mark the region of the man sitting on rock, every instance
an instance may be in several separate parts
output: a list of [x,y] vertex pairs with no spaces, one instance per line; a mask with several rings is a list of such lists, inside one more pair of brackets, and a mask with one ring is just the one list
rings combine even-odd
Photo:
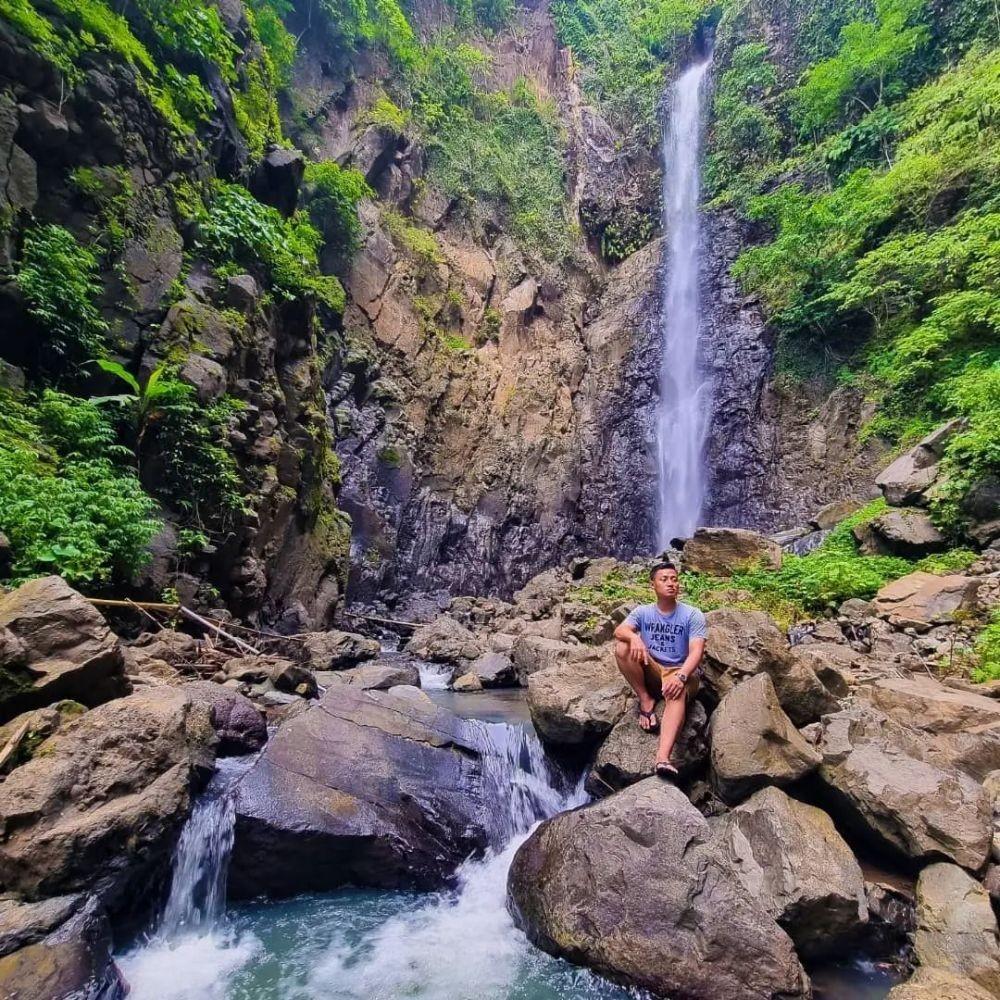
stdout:
[[677,600],[680,588],[678,571],[671,562],[663,561],[652,567],[650,577],[657,603],[637,606],[615,630],[615,659],[619,669],[639,699],[639,728],[652,733],[657,731],[656,702],[661,694],[665,701],[656,760],[656,774],[665,777],[677,776],[678,771],[669,759],[676,739],[684,723],[687,700],[694,696],[700,685],[700,665],[707,636],[705,615],[698,609]]

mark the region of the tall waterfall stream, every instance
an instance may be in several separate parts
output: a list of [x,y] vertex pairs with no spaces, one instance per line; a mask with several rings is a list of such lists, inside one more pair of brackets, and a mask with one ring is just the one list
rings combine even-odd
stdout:
[[659,549],[666,548],[674,537],[689,537],[700,522],[706,487],[703,453],[711,406],[711,382],[699,363],[699,287],[700,229],[699,220],[701,113],[703,85],[710,63],[708,59],[689,68],[674,84],[669,125],[663,139],[663,221],[670,240],[661,316],[662,351],[657,439],[659,482]]

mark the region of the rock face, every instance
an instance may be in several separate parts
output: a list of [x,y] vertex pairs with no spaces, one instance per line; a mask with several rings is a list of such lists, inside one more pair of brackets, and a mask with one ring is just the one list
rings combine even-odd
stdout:
[[945,858],[972,870],[979,869],[987,858],[992,837],[992,810],[989,796],[979,783],[949,766],[938,766],[911,755],[890,732],[884,734],[882,726],[871,727],[857,712],[847,710],[824,718],[819,747],[824,759],[818,773],[837,810],[836,814],[864,835],[910,859],[919,861]]
[[613,978],[660,995],[705,1000],[768,1000],[809,996],[808,983],[788,937],[718,858],[710,844],[710,827],[679,789],[652,777],[585,809],[564,813],[542,824],[517,851],[508,876],[508,895],[517,922],[538,947]]
[[184,685],[182,689],[194,701],[209,705],[212,725],[218,738],[217,756],[237,756],[258,751],[267,742],[267,729],[263,716],[249,699],[237,691],[210,681],[194,681]]
[[535,672],[528,679],[527,699],[533,725],[541,739],[547,743],[566,746],[579,746],[593,743],[608,734],[624,713],[630,690],[606,651],[585,659],[580,658]]
[[[640,729],[636,715],[636,702],[633,697],[627,706],[624,714],[601,744],[587,782],[587,789],[592,795],[603,796],[628,786],[654,774],[658,737]],[[689,704],[684,727],[679,735],[672,754],[672,760],[678,769],[681,780],[688,778],[704,764],[708,756],[707,713],[699,700]],[[656,705],[657,718],[662,718],[663,700]]]
[[483,800],[483,761],[467,724],[424,700],[340,686],[331,689],[316,705],[282,725],[259,760],[238,786],[236,836],[230,875],[231,893],[243,897],[261,894],[286,895],[347,885],[439,887],[470,853],[485,848],[488,837]]
[[839,952],[857,935],[868,918],[863,873],[851,850],[837,832],[830,817],[820,809],[794,800],[773,786],[757,792],[725,817],[721,839],[738,875],[750,894],[761,902],[791,937],[799,954],[809,958]]
[[[5,942],[0,951],[0,996],[10,1000],[124,1000],[129,990],[111,958],[111,934],[106,917],[98,901],[76,896],[60,898],[56,907],[49,906],[56,901],[38,904],[7,903],[0,915],[0,938]],[[5,932],[17,924],[18,933],[14,935]]]
[[6,691],[0,692],[0,721],[5,721],[20,712],[50,704],[61,699],[71,699],[92,707],[129,691],[124,673],[122,654],[116,639],[98,611],[59,577],[53,576],[30,581],[0,599],[0,627],[15,638],[23,649],[9,666],[0,665]]
[[682,553],[683,568],[687,571],[726,577],[739,570],[758,564],[769,569],[778,569],[781,565],[782,554],[780,545],[767,537],[746,529],[730,528],[698,528],[692,538],[685,543]]
[[770,677],[761,674],[737,686],[720,703],[711,720],[711,762],[713,781],[721,797],[728,802],[737,802],[755,790],[770,784],[786,786],[816,769],[822,759],[819,753],[804,740],[780,706]]
[[192,784],[212,766],[214,737],[208,707],[175,688],[152,688],[92,709],[44,743],[30,761],[13,771],[0,786],[0,887],[33,898],[88,889],[114,910],[138,898],[137,888],[168,862],[172,842],[187,815]]
[[975,607],[976,598],[981,581],[977,578],[958,575],[938,576],[923,572],[915,572],[884,586],[877,594],[873,603],[875,613],[899,628],[912,627],[923,631],[934,625],[952,621],[956,612],[971,610]]
[[1000,947],[997,920],[985,889],[960,868],[944,863],[929,866],[922,871],[917,882],[917,926],[913,941],[915,958],[921,966],[937,969],[973,980],[994,996],[1000,995]]

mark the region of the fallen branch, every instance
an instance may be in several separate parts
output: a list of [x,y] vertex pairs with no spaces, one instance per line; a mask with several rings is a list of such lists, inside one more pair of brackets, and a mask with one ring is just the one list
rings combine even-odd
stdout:
[[30,726],[30,719],[23,723],[11,737],[0,752],[0,772],[17,751],[21,743],[28,731]]
[[175,613],[181,609],[181,605],[175,603],[153,602],[91,598],[86,598],[88,602],[96,606],[120,607],[125,608],[154,610]]
[[403,627],[414,630],[420,628],[425,623],[417,623],[400,620],[367,615],[344,611],[345,616],[357,619],[374,622],[380,624],[392,626]]
[[182,616],[200,625],[213,631],[220,637],[226,639],[234,644],[247,655],[261,656],[261,652],[237,637],[225,631],[219,626],[210,620],[203,617],[183,606],[179,606],[179,610]]

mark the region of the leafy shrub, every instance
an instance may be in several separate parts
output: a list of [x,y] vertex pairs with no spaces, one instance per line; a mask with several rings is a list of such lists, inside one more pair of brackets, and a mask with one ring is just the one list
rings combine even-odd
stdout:
[[63,363],[80,361],[101,354],[104,349],[103,338],[107,329],[97,304],[102,288],[98,278],[98,259],[90,249],[81,245],[67,229],[57,225],[42,225],[25,231],[22,254],[14,270],[15,282],[25,298],[29,313],[47,334],[46,345]]
[[398,107],[394,102],[384,95],[376,99],[372,106],[364,112],[361,118],[361,122],[397,135],[403,133],[410,121],[409,113]]
[[362,230],[357,210],[359,202],[365,198],[373,198],[375,194],[359,171],[343,168],[333,161],[307,164],[305,175],[305,203],[310,217],[323,236],[326,245],[335,251],[343,261],[349,260],[359,248]]
[[1000,679],[1000,611],[994,610],[990,621],[977,637],[974,648],[974,654],[978,663],[971,672],[971,678],[976,684]]
[[381,219],[394,242],[428,265],[441,263],[445,260],[436,237],[428,230],[420,228],[396,211],[388,209],[382,212]]

